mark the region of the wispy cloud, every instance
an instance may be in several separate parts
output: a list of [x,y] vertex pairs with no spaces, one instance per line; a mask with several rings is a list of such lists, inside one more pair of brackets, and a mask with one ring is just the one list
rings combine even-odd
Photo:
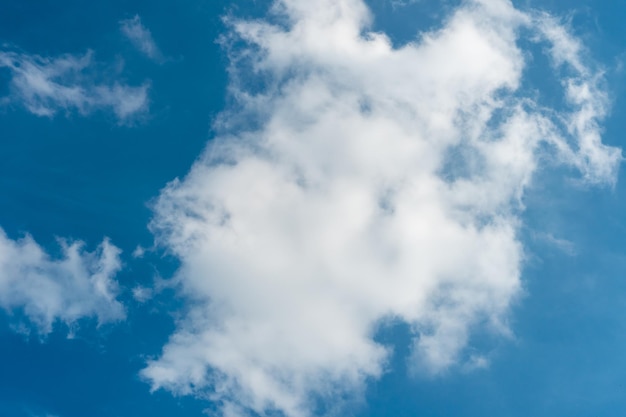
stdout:
[[124,307],[116,300],[118,285],[114,278],[121,268],[120,250],[105,239],[94,252],[86,252],[82,242],[68,242],[61,240],[62,257],[53,258],[29,236],[13,241],[0,228],[0,307],[8,311],[20,310],[35,325],[40,333],[45,334],[51,332],[55,322],[59,321],[71,325],[83,318],[92,317],[97,319],[99,324],[122,320],[125,316]]
[[120,21],[120,29],[122,32],[137,49],[150,59],[156,62],[164,62],[164,57],[154,40],[151,33],[142,23],[140,17],[137,15],[131,19],[127,19]]
[[[601,72],[588,62],[577,42],[558,21],[537,13],[522,13],[505,0],[475,0],[462,3],[439,29],[397,49],[384,34],[368,31],[371,15],[361,0],[278,0],[272,10],[281,16],[262,21],[232,21],[232,92],[239,106],[223,114],[217,126],[221,131],[185,179],[170,182],[156,203],[152,228],[158,241],[182,260],[178,279],[191,307],[159,357],[142,372],[154,387],[211,398],[221,404],[224,416],[263,415],[278,411],[290,417],[308,417],[319,404],[334,404],[361,391],[367,379],[381,376],[390,350],[373,339],[379,325],[390,318],[407,322],[414,334],[412,362],[417,372],[437,373],[459,364],[465,369],[487,366],[479,352],[462,364],[471,329],[481,324],[506,335],[509,305],[519,295],[523,248],[518,236],[524,194],[541,164],[550,159],[577,169],[587,183],[614,183],[622,151],[602,144],[600,123],[609,110]],[[564,108],[546,108],[523,88],[526,61],[533,52],[522,49],[521,35],[544,45],[555,65],[548,70],[561,80]],[[250,91],[249,76],[265,78]]]
[[554,248],[559,250],[565,254],[569,256],[575,256],[577,253],[577,249],[575,244],[571,241],[564,239],[559,238],[550,233],[540,232],[542,233],[534,233],[533,238],[546,244]]
[[119,82],[99,83],[97,79],[102,77],[94,67],[93,53],[90,51],[83,55],[75,55],[67,54],[51,58],[15,52],[0,51],[0,68],[8,68],[11,76],[9,82],[10,95],[5,98],[5,102],[22,105],[29,111],[36,115],[51,117],[61,111],[68,113],[74,111],[85,115],[97,110],[111,109],[121,123],[129,122],[133,118],[146,112],[149,104],[148,95],[149,84],[145,83],[139,86],[130,86]]

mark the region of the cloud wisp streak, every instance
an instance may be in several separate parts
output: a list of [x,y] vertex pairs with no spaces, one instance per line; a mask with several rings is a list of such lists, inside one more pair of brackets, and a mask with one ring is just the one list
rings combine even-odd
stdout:
[[99,325],[125,319],[125,309],[116,299],[118,292],[118,285],[114,278],[121,268],[120,250],[105,239],[93,253],[85,251],[83,242],[68,242],[61,240],[62,257],[53,258],[28,235],[18,240],[11,240],[0,228],[0,307],[9,312],[20,311],[34,324],[40,334],[50,334],[56,321],[72,326],[84,318],[97,318]]
[[75,111],[82,115],[86,115],[98,110],[109,110],[113,112],[120,123],[126,123],[147,112],[149,105],[148,92],[149,84],[145,83],[139,86],[132,86],[117,82],[98,83],[100,75],[94,72],[93,53],[90,51],[83,55],[68,54],[55,57],[45,57],[9,51],[0,51],[0,67],[10,70],[9,95],[3,98],[4,103],[21,105],[34,114],[39,116],[52,117],[59,112],[71,113]]
[[[520,291],[520,275],[524,254],[518,235],[524,194],[542,160],[551,159],[578,171],[587,183],[613,184],[622,151],[602,145],[600,124],[609,108],[600,73],[587,64],[582,47],[558,21],[544,14],[518,11],[506,0],[478,0],[462,3],[439,29],[396,49],[385,34],[369,31],[372,15],[361,0],[278,0],[268,20],[231,20],[233,44],[248,46],[231,48],[231,92],[237,107],[224,113],[217,126],[221,131],[185,179],[172,181],[160,194],[151,226],[158,242],[182,260],[177,278],[190,307],[158,359],[152,360],[142,374],[155,388],[208,397],[219,403],[224,417],[278,412],[289,417],[313,416],[321,404],[341,404],[338,399],[360,394],[367,380],[381,376],[390,350],[373,339],[381,323],[391,318],[409,324],[415,337],[411,362],[418,373],[436,374],[460,363],[472,329],[480,325],[506,335],[508,309]],[[522,88],[529,51],[520,48],[522,35],[544,45],[554,64],[550,70],[561,80],[564,108],[546,108]]]
[[125,19],[120,22],[120,29],[123,35],[131,42],[133,46],[148,58],[158,63],[162,63],[164,61],[164,57],[153,38],[151,32],[141,23],[141,18],[137,15],[130,19]]

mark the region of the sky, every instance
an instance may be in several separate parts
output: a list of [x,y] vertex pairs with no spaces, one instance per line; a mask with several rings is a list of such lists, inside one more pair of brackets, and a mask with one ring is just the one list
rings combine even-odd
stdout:
[[0,417],[120,417],[213,416],[217,417],[622,416],[626,401],[626,245],[626,182],[622,168],[626,106],[626,6],[615,0],[444,0],[272,0],[108,1],[0,1]]

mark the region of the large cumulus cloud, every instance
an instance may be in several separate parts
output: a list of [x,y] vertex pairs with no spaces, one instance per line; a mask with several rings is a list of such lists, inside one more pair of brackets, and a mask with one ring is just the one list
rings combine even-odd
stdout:
[[[402,47],[393,47],[385,34],[370,31],[371,15],[362,0],[277,0],[268,20],[231,20],[232,96],[236,105],[219,120],[220,135],[212,141],[186,178],[169,183],[156,203],[152,228],[158,241],[182,261],[177,277],[190,306],[159,358],[151,361],[142,373],[156,388],[208,396],[219,403],[225,416],[277,411],[291,417],[310,416],[321,398],[337,400],[358,392],[369,378],[381,376],[389,350],[372,339],[382,321],[392,318],[409,324],[414,333],[413,362],[421,372],[437,373],[457,364],[473,326],[483,325],[505,333],[508,307],[519,292],[523,250],[518,234],[524,192],[532,183],[533,174],[544,160],[556,161],[578,171],[585,182],[611,184],[622,156],[620,150],[602,145],[599,126],[609,107],[600,72],[588,63],[582,45],[555,19],[539,12],[521,12],[504,0],[465,1],[437,29]],[[525,83],[525,71],[531,52],[521,48],[521,38],[537,43],[550,56],[550,73],[560,81],[563,107],[547,109]]]

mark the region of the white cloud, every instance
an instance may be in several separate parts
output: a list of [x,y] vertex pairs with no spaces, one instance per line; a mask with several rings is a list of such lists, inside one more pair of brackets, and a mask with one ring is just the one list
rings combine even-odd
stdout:
[[90,51],[81,56],[68,54],[52,58],[7,51],[0,51],[0,68],[7,68],[11,75],[9,83],[10,93],[4,102],[21,104],[29,111],[39,116],[53,117],[59,111],[76,111],[82,114],[88,114],[96,110],[111,109],[120,122],[128,122],[132,117],[145,113],[148,108],[148,83],[138,86],[125,85],[117,82],[105,83],[98,83],[94,71],[93,53]]
[[135,300],[140,303],[144,303],[151,299],[154,295],[154,291],[150,288],[145,287],[141,286],[136,286],[138,287],[133,288],[132,293]]
[[50,332],[57,321],[72,325],[82,318],[91,317],[97,318],[99,325],[124,319],[125,311],[123,307],[116,299],[118,287],[114,277],[121,268],[120,250],[107,240],[103,241],[95,252],[85,252],[83,242],[69,243],[61,239],[62,257],[57,259],[50,256],[29,236],[16,240],[9,239],[0,228],[0,307],[8,311],[21,310],[30,321],[36,325],[41,333],[46,334]]
[[139,258],[137,259],[143,258],[146,252],[146,249],[140,245],[137,245],[135,249],[132,253],[132,256],[135,258]]
[[120,21],[120,30],[138,50],[151,60],[158,62],[162,62],[164,59],[163,55],[154,40],[151,33],[142,23],[140,17],[137,15],[131,19],[127,19]]
[[[171,182],[157,200],[152,228],[158,241],[182,260],[178,278],[191,307],[159,357],[142,372],[155,389],[164,388],[180,394],[208,396],[221,404],[225,417],[278,411],[289,417],[311,416],[317,400],[338,405],[339,399],[358,394],[367,380],[382,375],[389,349],[372,340],[379,326],[390,318],[408,323],[414,332],[413,364],[419,372],[438,373],[458,364],[473,326],[487,326],[506,335],[508,308],[520,291],[520,268],[525,255],[517,234],[523,197],[541,161],[552,158],[579,170],[587,182],[612,184],[621,158],[621,151],[601,144],[600,123],[609,108],[600,73],[585,65],[582,47],[571,48],[577,42],[557,21],[536,13],[523,13],[504,0],[465,1],[440,29],[395,50],[385,34],[368,31],[371,15],[361,0],[280,0],[272,8],[281,26],[262,21],[231,21],[234,40],[243,39],[250,47],[230,50],[233,59],[231,92],[238,101],[237,108],[224,114],[218,127],[224,132],[213,141],[185,179]],[[566,109],[546,109],[522,88],[528,54],[517,42],[523,34],[544,44],[554,63],[552,70],[562,81]],[[464,368],[486,366],[486,361],[475,355]],[[248,77],[261,77],[261,82],[248,82]]]
[[577,254],[577,250],[576,246],[573,242],[566,239],[562,239],[557,237],[550,233],[534,233],[533,238],[543,242],[547,244],[569,256],[574,256]]

